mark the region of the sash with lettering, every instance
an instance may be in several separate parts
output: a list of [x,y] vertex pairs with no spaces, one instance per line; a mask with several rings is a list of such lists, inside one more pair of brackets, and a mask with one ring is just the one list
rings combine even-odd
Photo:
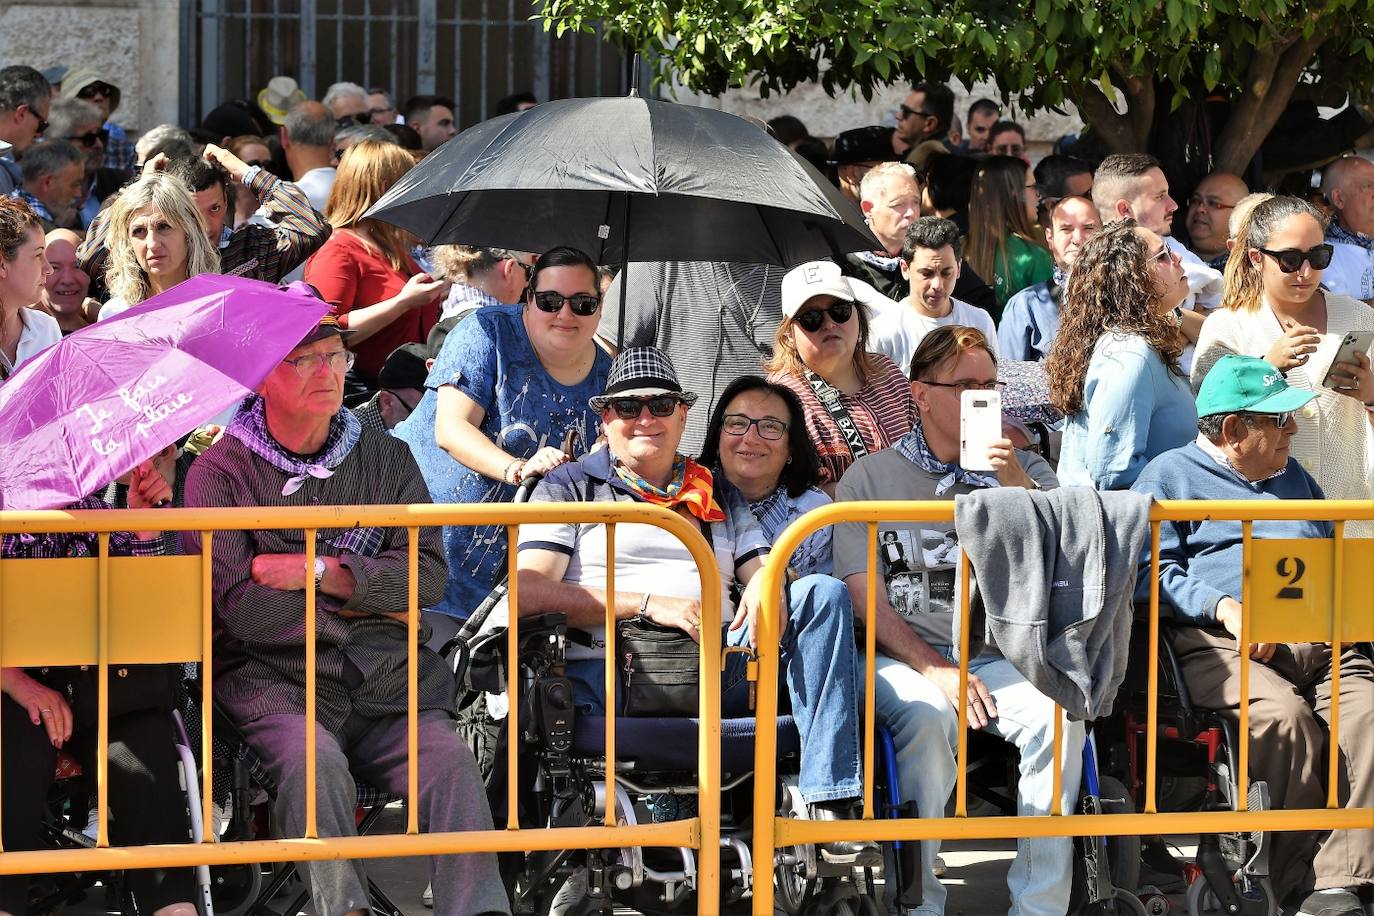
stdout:
[[864,443],[861,432],[842,402],[840,392],[809,368],[803,367],[803,376],[814,392],[822,405],[840,430],[855,461],[867,455],[869,451]]

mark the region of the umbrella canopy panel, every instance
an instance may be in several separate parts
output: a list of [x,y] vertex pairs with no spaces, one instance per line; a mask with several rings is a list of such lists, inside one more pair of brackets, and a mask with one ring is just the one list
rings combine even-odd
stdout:
[[791,265],[841,252],[879,247],[856,208],[811,166],[752,122],[721,111],[635,97],[563,100],[479,124],[438,149],[398,182],[367,214],[406,229],[432,244],[464,244],[541,251],[563,243],[583,249],[600,263],[654,260],[724,260]]

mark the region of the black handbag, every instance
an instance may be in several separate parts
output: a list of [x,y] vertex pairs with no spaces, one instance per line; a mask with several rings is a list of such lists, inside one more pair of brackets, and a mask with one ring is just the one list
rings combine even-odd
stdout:
[[681,629],[659,625],[641,616],[620,620],[616,626],[616,656],[624,715],[631,717],[664,717],[681,716],[694,717],[698,714],[700,646]]

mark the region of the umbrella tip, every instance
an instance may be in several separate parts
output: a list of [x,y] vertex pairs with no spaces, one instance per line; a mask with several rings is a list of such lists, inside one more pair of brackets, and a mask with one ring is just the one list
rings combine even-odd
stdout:
[[629,90],[628,97],[633,98],[639,97],[639,89],[641,65],[641,56],[639,52],[635,52],[632,59],[631,72],[631,85]]

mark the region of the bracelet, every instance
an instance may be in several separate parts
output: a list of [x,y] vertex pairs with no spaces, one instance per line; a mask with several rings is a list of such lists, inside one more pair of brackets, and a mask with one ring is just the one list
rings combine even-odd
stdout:
[[523,459],[515,458],[504,469],[501,476],[503,483],[508,483],[514,485],[519,483],[519,472],[518,468],[522,467],[524,463]]

